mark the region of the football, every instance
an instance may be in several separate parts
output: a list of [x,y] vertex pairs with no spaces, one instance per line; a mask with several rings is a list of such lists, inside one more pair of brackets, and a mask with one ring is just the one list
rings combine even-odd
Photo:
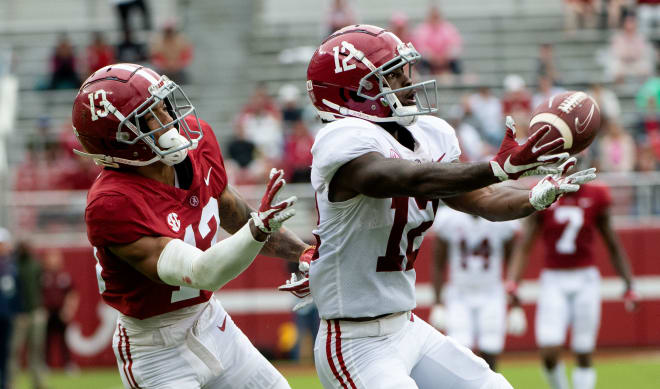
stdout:
[[551,129],[537,144],[541,145],[561,137],[565,140],[563,151],[573,155],[578,153],[590,145],[599,130],[601,122],[600,110],[595,100],[585,92],[577,91],[568,91],[551,97],[536,107],[532,114],[530,122],[530,135],[550,125]]

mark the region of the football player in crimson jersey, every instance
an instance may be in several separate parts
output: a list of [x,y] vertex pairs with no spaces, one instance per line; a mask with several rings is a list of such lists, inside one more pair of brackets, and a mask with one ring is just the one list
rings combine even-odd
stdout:
[[606,245],[612,264],[625,283],[624,301],[628,310],[635,310],[638,298],[633,288],[629,262],[612,227],[609,212],[611,201],[608,188],[602,185],[590,184],[582,186],[577,192],[566,194],[549,208],[527,218],[524,236],[515,249],[508,273],[506,286],[513,304],[520,305],[516,290],[527,263],[530,251],[536,239],[541,239],[545,251],[543,267],[540,277],[540,291],[536,310],[535,329],[536,342],[539,347],[546,377],[552,389],[569,389],[563,365],[558,359],[564,343],[567,329],[571,327],[571,348],[577,358],[577,366],[572,372],[573,389],[591,389],[595,387],[596,378],[591,356],[594,349],[600,321],[600,276],[595,264],[594,252],[595,234],[600,234]]
[[[524,145],[516,143],[513,123],[509,120],[506,136],[497,155],[488,163],[457,163],[460,151],[454,130],[444,121],[432,115],[437,88],[433,80],[412,84],[412,67],[421,57],[411,44],[403,42],[391,32],[370,25],[352,25],[337,31],[326,39],[312,56],[307,73],[307,91],[325,125],[315,137],[311,178],[316,195],[319,220],[315,232],[318,244],[309,269],[309,280],[293,280],[281,289],[291,290],[308,285],[322,320],[315,348],[315,363],[320,380],[325,388],[511,388],[510,384],[467,349],[412,314],[415,303],[415,279],[414,262],[425,232],[431,225],[440,199],[455,209],[495,221],[519,218],[550,205],[562,192],[576,190],[581,183],[596,178],[592,169],[566,177],[559,176],[574,162],[564,154],[550,154],[563,145],[562,139],[540,144],[544,131],[535,132]],[[530,190],[509,185],[492,185],[504,180],[513,179],[539,167],[555,172]]]
[[[89,157],[104,168],[89,191],[85,216],[89,240],[94,247],[99,288],[105,302],[120,312],[113,344],[122,380],[126,388],[290,388],[285,379],[253,346],[212,294],[248,267],[258,253],[294,260],[311,256],[312,250],[293,234],[279,227],[295,213],[291,207],[296,197],[279,202],[274,199],[284,185],[283,171],[274,169],[258,211],[251,209],[236,190],[229,186],[220,149],[210,126],[197,117],[194,107],[177,84],[147,68],[132,64],[114,64],[97,70],[83,83],[73,104],[73,129],[85,151],[75,150],[78,154]],[[220,225],[233,236],[217,243],[217,235]]]

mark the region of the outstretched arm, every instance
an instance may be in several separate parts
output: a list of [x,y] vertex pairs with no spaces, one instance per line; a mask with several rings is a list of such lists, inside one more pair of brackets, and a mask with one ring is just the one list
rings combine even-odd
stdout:
[[336,188],[338,193],[345,193],[345,197],[349,198],[359,193],[371,197],[381,198],[402,197],[437,198],[455,195],[487,186],[500,181],[493,174],[490,166],[487,162],[475,163],[418,163],[404,159],[386,158],[375,151],[361,156],[343,165],[334,175],[332,186]]
[[511,117],[507,117],[506,124],[507,129],[498,153],[491,162],[465,163],[418,163],[402,159],[386,158],[378,152],[367,153],[350,161],[337,170],[330,184],[331,201],[340,201],[349,199],[358,194],[379,198],[400,197],[417,197],[429,199],[449,197],[479,189],[501,181],[518,178],[526,172],[549,165],[555,165],[569,158],[568,153],[549,154],[561,148],[564,142],[562,138],[551,141],[539,146],[538,144],[550,128],[537,131],[523,144],[518,144],[515,138],[515,125]]
[[576,161],[575,157],[571,157],[557,167],[555,174],[548,174],[529,190],[517,184],[512,184],[508,182],[487,187],[444,200],[448,205],[460,211],[480,216],[492,221],[500,221],[520,218],[528,215],[537,210],[545,209],[565,193],[577,191],[581,185],[596,178],[594,168],[583,170],[565,177],[564,174],[573,167]]
[[452,208],[462,212],[480,216],[491,221],[501,221],[521,218],[529,215],[536,210],[529,201],[529,189],[517,183],[513,183],[505,182],[462,194],[457,196],[447,198],[443,198],[443,201]]
[[[247,203],[236,189],[228,185],[220,197],[219,204],[220,224],[226,231],[233,234],[241,228],[250,218],[250,214],[254,211]],[[262,255],[277,257],[297,262],[303,251],[309,246],[302,241],[299,237],[282,226],[277,232],[273,232],[261,251]]]

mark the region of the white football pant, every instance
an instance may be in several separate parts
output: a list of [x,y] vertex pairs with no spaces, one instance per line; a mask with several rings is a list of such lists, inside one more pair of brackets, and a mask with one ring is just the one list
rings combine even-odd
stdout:
[[564,344],[568,326],[571,326],[571,349],[577,353],[591,353],[594,349],[600,322],[601,303],[600,290],[600,276],[596,267],[591,266],[577,269],[546,269],[542,271],[540,278],[540,292],[536,310],[535,331],[537,346],[542,347],[549,347],[560,346]]
[[218,301],[212,297],[197,319],[194,317],[182,320],[176,324],[142,332],[130,331],[119,322],[113,340],[113,347],[117,360],[122,382],[126,388],[161,388],[165,389],[198,388],[210,389],[221,388],[234,389],[262,388],[291,389],[286,380],[258,351],[232,320]]
[[405,312],[366,322],[356,322],[336,320],[322,321],[316,341],[314,350],[316,367],[319,377],[325,389],[411,389],[415,388],[428,389],[457,388],[466,389],[513,389],[503,376],[490,370],[485,361],[451,338],[444,335],[410,312]]
[[445,305],[447,309],[447,334],[463,345],[471,349],[475,349],[490,354],[498,354],[502,352],[504,346],[506,331],[506,304],[505,293],[501,285],[494,285],[492,289],[472,291],[452,285],[448,285],[445,292]]

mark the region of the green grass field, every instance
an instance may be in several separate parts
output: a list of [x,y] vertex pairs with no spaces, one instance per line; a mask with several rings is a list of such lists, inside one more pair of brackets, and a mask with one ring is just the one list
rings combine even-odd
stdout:
[[[656,358],[645,360],[638,358],[607,358],[607,360],[595,361],[598,375],[596,389],[619,389],[623,388],[646,389],[660,389],[660,361]],[[119,376],[116,370],[111,369],[103,370],[82,370],[78,375],[69,375],[65,373],[55,372],[49,376],[49,387],[53,389],[118,389],[122,388]],[[503,361],[501,371],[515,389],[544,389],[549,387],[543,381],[538,363],[533,359],[522,361]],[[314,371],[310,368],[290,367],[282,365],[282,371],[289,381],[293,389],[322,389]],[[27,376],[23,373],[19,380],[18,389],[27,389],[31,387]]]

